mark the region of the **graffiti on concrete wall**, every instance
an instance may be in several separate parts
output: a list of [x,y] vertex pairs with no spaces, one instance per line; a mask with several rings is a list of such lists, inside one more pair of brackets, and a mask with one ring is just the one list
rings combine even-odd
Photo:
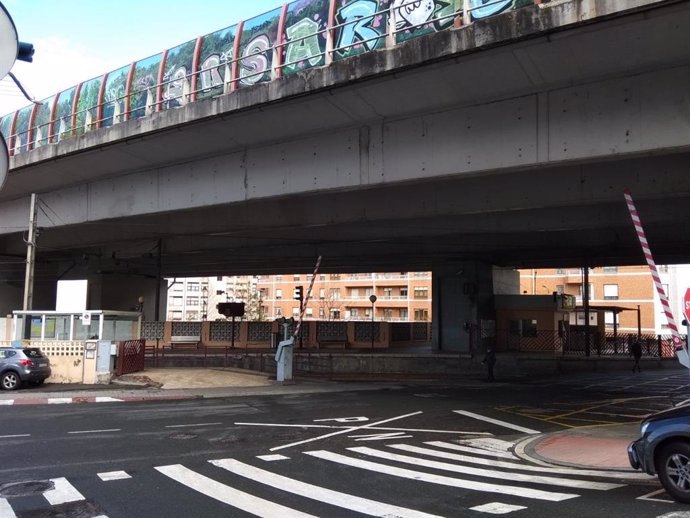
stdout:
[[[315,67],[325,66],[333,60],[340,60],[385,47],[389,37],[396,43],[451,28],[462,16],[463,0],[294,0],[261,15],[184,43],[164,52],[135,62],[66,90],[41,102],[0,118],[0,130],[8,143],[12,155],[100,127],[105,127],[158,111],[177,108],[189,102],[219,95]],[[476,20],[496,15],[508,10],[534,4],[535,0],[469,0],[471,20]]]

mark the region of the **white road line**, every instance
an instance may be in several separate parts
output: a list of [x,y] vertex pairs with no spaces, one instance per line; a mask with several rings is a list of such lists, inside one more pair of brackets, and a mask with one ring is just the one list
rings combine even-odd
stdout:
[[349,427],[345,429],[313,438],[300,441],[277,447],[272,448],[268,451],[275,451],[303,444],[350,432],[354,432],[363,429],[367,429],[371,427],[397,420],[421,414],[421,411],[415,412],[395,417],[364,425],[356,427]]
[[430,442],[426,442],[425,444],[447,449],[469,453],[495,457],[505,458],[513,460],[517,458],[513,453],[482,449],[439,441],[432,441]]
[[368,515],[380,517],[387,516],[399,518],[440,518],[437,516],[406,508],[388,504],[332,490],[286,477],[231,459],[210,460],[209,462],[233,473],[281,490],[314,500]]
[[78,434],[99,433],[104,433],[121,431],[121,429],[102,429],[98,430],[90,430],[72,431],[66,432],[69,434]]
[[48,398],[47,400],[48,404],[67,404],[72,403],[72,398]]
[[636,498],[639,500],[643,500],[659,502],[668,503],[675,503],[673,500],[657,498],[652,498],[658,495],[665,493],[665,489],[659,489]]
[[269,462],[281,460],[289,460],[289,457],[283,455],[277,454],[273,454],[275,455],[260,455],[256,457],[260,459]]
[[190,424],[170,425],[166,425],[165,428],[175,428],[194,427],[200,427],[205,426],[220,425],[223,423],[219,422],[214,422],[212,423],[204,423]]
[[574,494],[551,492],[516,486],[486,483],[463,479],[443,476],[391,466],[350,457],[322,450],[318,451],[304,452],[308,455],[333,462],[393,476],[447,486],[470,490],[502,494],[549,501],[560,501],[575,498],[580,495]]
[[156,467],[155,469],[172,479],[200,493],[253,515],[266,518],[273,518],[277,516],[286,516],[298,518],[317,518],[312,515],[306,514],[293,509],[252,495],[238,490],[203,475],[197,473],[181,465],[173,465]]
[[[437,433],[476,436],[492,436],[493,434],[486,432],[476,432],[460,430],[447,430],[391,427],[369,426],[368,430],[412,432]],[[304,429],[311,428],[334,429],[348,431],[357,429],[350,426],[340,425],[326,425],[304,424],[261,423],[241,422],[235,422],[234,424],[240,426],[254,426],[273,427],[300,428]]]
[[8,501],[4,498],[0,498],[0,517],[5,518],[16,518],[16,515],[13,510]]
[[0,400],[0,406],[3,406],[8,405],[6,406],[12,405],[14,404],[14,400]]
[[510,423],[496,419],[491,418],[467,411],[459,410],[454,410],[453,412],[469,417],[491,423],[500,426],[518,431],[529,434],[539,434],[539,431],[528,428],[523,427]]
[[124,400],[120,399],[111,397],[97,396],[95,400],[95,402],[99,403],[104,402],[121,402]]
[[516,511],[526,509],[526,507],[524,506],[513,505],[496,502],[492,502],[494,503],[490,503],[470,508],[470,510],[486,513],[493,514],[507,514]]
[[476,438],[459,441],[463,444],[474,447],[493,452],[498,452],[507,453],[514,456],[511,451],[515,444],[514,442],[504,440],[491,437],[485,438]]
[[[637,478],[645,480],[652,479],[647,475],[643,476],[638,473],[628,473],[624,472],[591,470],[572,468],[561,468],[523,464],[515,462],[500,461],[455,454],[403,444],[395,444],[388,447],[411,452],[463,462],[489,466],[496,468],[504,468],[525,471],[533,471],[542,473],[581,476],[588,476],[602,478],[611,478],[622,479]],[[427,445],[446,447],[441,445],[446,443],[428,442]]]
[[109,472],[105,472],[96,474],[103,481],[109,481],[127,479],[132,478],[129,474],[124,471],[113,471]]
[[66,478],[57,478],[55,479],[50,479],[54,484],[54,489],[44,492],[43,495],[50,504],[54,506],[65,503],[84,500],[84,496],[68,482]]
[[6,435],[0,436],[0,439],[7,438],[14,438],[25,437],[29,437],[32,435],[30,434],[16,434],[12,435]]
[[397,462],[411,464],[417,466],[488,478],[496,478],[502,480],[508,479],[514,482],[523,482],[557,486],[570,487],[581,489],[606,490],[622,487],[622,485],[617,484],[585,481],[581,480],[520,473],[514,472],[483,469],[437,461],[423,459],[384,451],[366,447],[352,447],[347,449],[364,455]]

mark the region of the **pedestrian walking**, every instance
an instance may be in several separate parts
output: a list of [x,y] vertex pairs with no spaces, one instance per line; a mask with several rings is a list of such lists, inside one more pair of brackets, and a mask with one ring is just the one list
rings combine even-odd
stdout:
[[488,375],[487,380],[492,383],[495,380],[494,375],[494,368],[496,361],[496,357],[495,352],[492,346],[488,346],[483,360],[481,364],[486,364],[488,371]]
[[640,367],[640,361],[642,354],[642,348],[641,344],[639,340],[636,340],[632,343],[630,352],[634,359],[634,364],[632,370],[633,373],[637,371],[638,373],[641,372]]

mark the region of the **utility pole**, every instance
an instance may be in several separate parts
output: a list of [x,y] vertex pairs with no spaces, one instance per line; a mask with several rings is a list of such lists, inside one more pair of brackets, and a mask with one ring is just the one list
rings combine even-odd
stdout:
[[30,214],[28,235],[27,244],[27,253],[25,275],[23,306],[24,311],[32,310],[33,300],[34,271],[35,255],[35,242],[37,235],[36,227],[37,221],[37,213],[36,194],[32,192],[30,204]]

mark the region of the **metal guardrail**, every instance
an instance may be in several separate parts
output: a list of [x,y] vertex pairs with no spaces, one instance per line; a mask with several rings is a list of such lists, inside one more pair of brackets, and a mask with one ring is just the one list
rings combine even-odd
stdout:
[[[0,131],[6,139],[11,156],[100,128],[181,106],[199,99],[225,94],[256,83],[275,80],[285,75],[320,66],[358,54],[396,45],[412,38],[464,25],[509,10],[550,0],[450,0],[429,10],[427,2],[413,0],[295,0],[269,12],[191,41],[86,81],[52,96],[35,105],[27,106],[0,118]],[[226,46],[218,46],[226,39]]]

